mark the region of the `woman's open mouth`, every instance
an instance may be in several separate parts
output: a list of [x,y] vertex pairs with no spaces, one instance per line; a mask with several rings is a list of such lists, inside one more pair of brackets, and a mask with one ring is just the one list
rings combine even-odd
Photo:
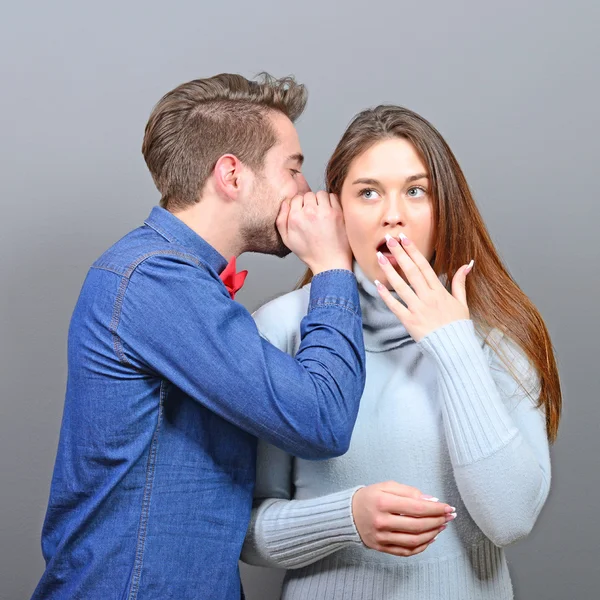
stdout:
[[382,253],[390,262],[393,266],[397,268],[398,264],[395,258],[391,253],[385,241],[378,246],[377,251]]

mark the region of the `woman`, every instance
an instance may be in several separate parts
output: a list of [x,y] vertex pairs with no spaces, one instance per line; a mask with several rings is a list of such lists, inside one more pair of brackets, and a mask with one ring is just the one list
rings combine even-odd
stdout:
[[[327,188],[340,197],[359,284],[367,360],[367,381],[349,452],[341,458],[316,462],[299,460],[263,443],[259,445],[256,502],[242,557],[246,563],[287,568],[283,599],[456,599],[503,600],[514,597],[502,547],[528,535],[548,495],[550,481],[549,444],[556,436],[561,406],[560,386],[550,338],[539,313],[505,270],[491,241],[457,161],[439,133],[419,115],[401,107],[381,106],[361,112],[348,127],[327,166]],[[309,272],[301,288],[262,307],[254,316],[263,335],[280,348],[294,355],[300,342],[300,321],[307,312]]]

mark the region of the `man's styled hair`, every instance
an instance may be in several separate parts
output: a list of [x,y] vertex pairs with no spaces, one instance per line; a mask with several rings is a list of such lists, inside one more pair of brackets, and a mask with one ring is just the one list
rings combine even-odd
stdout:
[[258,81],[251,81],[238,74],[223,73],[210,78],[195,80],[182,84],[166,94],[153,109],[145,129],[142,152],[157,188],[162,195],[160,205],[173,211],[183,209],[199,201],[204,187],[218,159],[225,154],[233,154],[243,163],[253,170],[261,170],[266,153],[278,140],[267,114],[272,110],[281,112],[293,122],[302,114],[307,100],[307,89],[292,77],[277,79],[266,73],[259,75]]

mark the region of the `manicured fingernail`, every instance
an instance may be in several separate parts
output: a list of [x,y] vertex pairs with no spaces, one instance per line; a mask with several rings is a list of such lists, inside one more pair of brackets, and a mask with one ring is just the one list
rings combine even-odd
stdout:
[[452,513],[452,514],[447,515],[446,519],[449,521],[456,519],[457,515],[456,513]]
[[386,233],[385,237],[387,244],[390,247],[394,247],[399,245],[398,241],[390,235]]
[[439,502],[439,499],[435,497],[428,495],[422,495],[421,498],[423,500],[434,502]]
[[405,234],[401,233],[399,234],[399,238],[403,245],[410,245],[411,243],[410,239],[405,235]]
[[377,252],[377,255],[379,264],[384,265],[388,264],[389,262],[387,258],[380,252]]
[[375,280],[374,282],[378,290],[380,290],[380,291],[384,289],[384,287],[379,280]]
[[465,270],[465,274],[468,274],[472,269],[474,265],[474,259],[472,259],[469,264]]

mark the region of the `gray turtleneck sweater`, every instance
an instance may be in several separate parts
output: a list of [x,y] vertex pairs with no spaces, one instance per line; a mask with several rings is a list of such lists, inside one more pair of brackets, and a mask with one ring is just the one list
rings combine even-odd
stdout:
[[[349,451],[343,457],[321,461],[300,460],[260,441],[254,509],[241,560],[250,564],[287,569],[282,596],[284,600],[360,600],[375,599],[430,600],[507,600],[514,596],[502,547],[528,535],[547,497],[550,483],[550,462],[543,410],[535,407],[540,393],[538,379],[521,350],[496,330],[488,334],[486,344],[469,320],[458,321],[438,329],[416,344],[401,324],[380,299],[375,287],[356,266],[355,271],[359,283],[367,360],[367,381]],[[351,500],[358,487],[390,480],[410,485],[457,508],[458,516],[425,552],[403,559],[364,547],[353,522]],[[263,336],[293,356],[300,345],[300,323],[307,310],[310,288],[306,287],[274,300],[258,310],[254,317]]]

